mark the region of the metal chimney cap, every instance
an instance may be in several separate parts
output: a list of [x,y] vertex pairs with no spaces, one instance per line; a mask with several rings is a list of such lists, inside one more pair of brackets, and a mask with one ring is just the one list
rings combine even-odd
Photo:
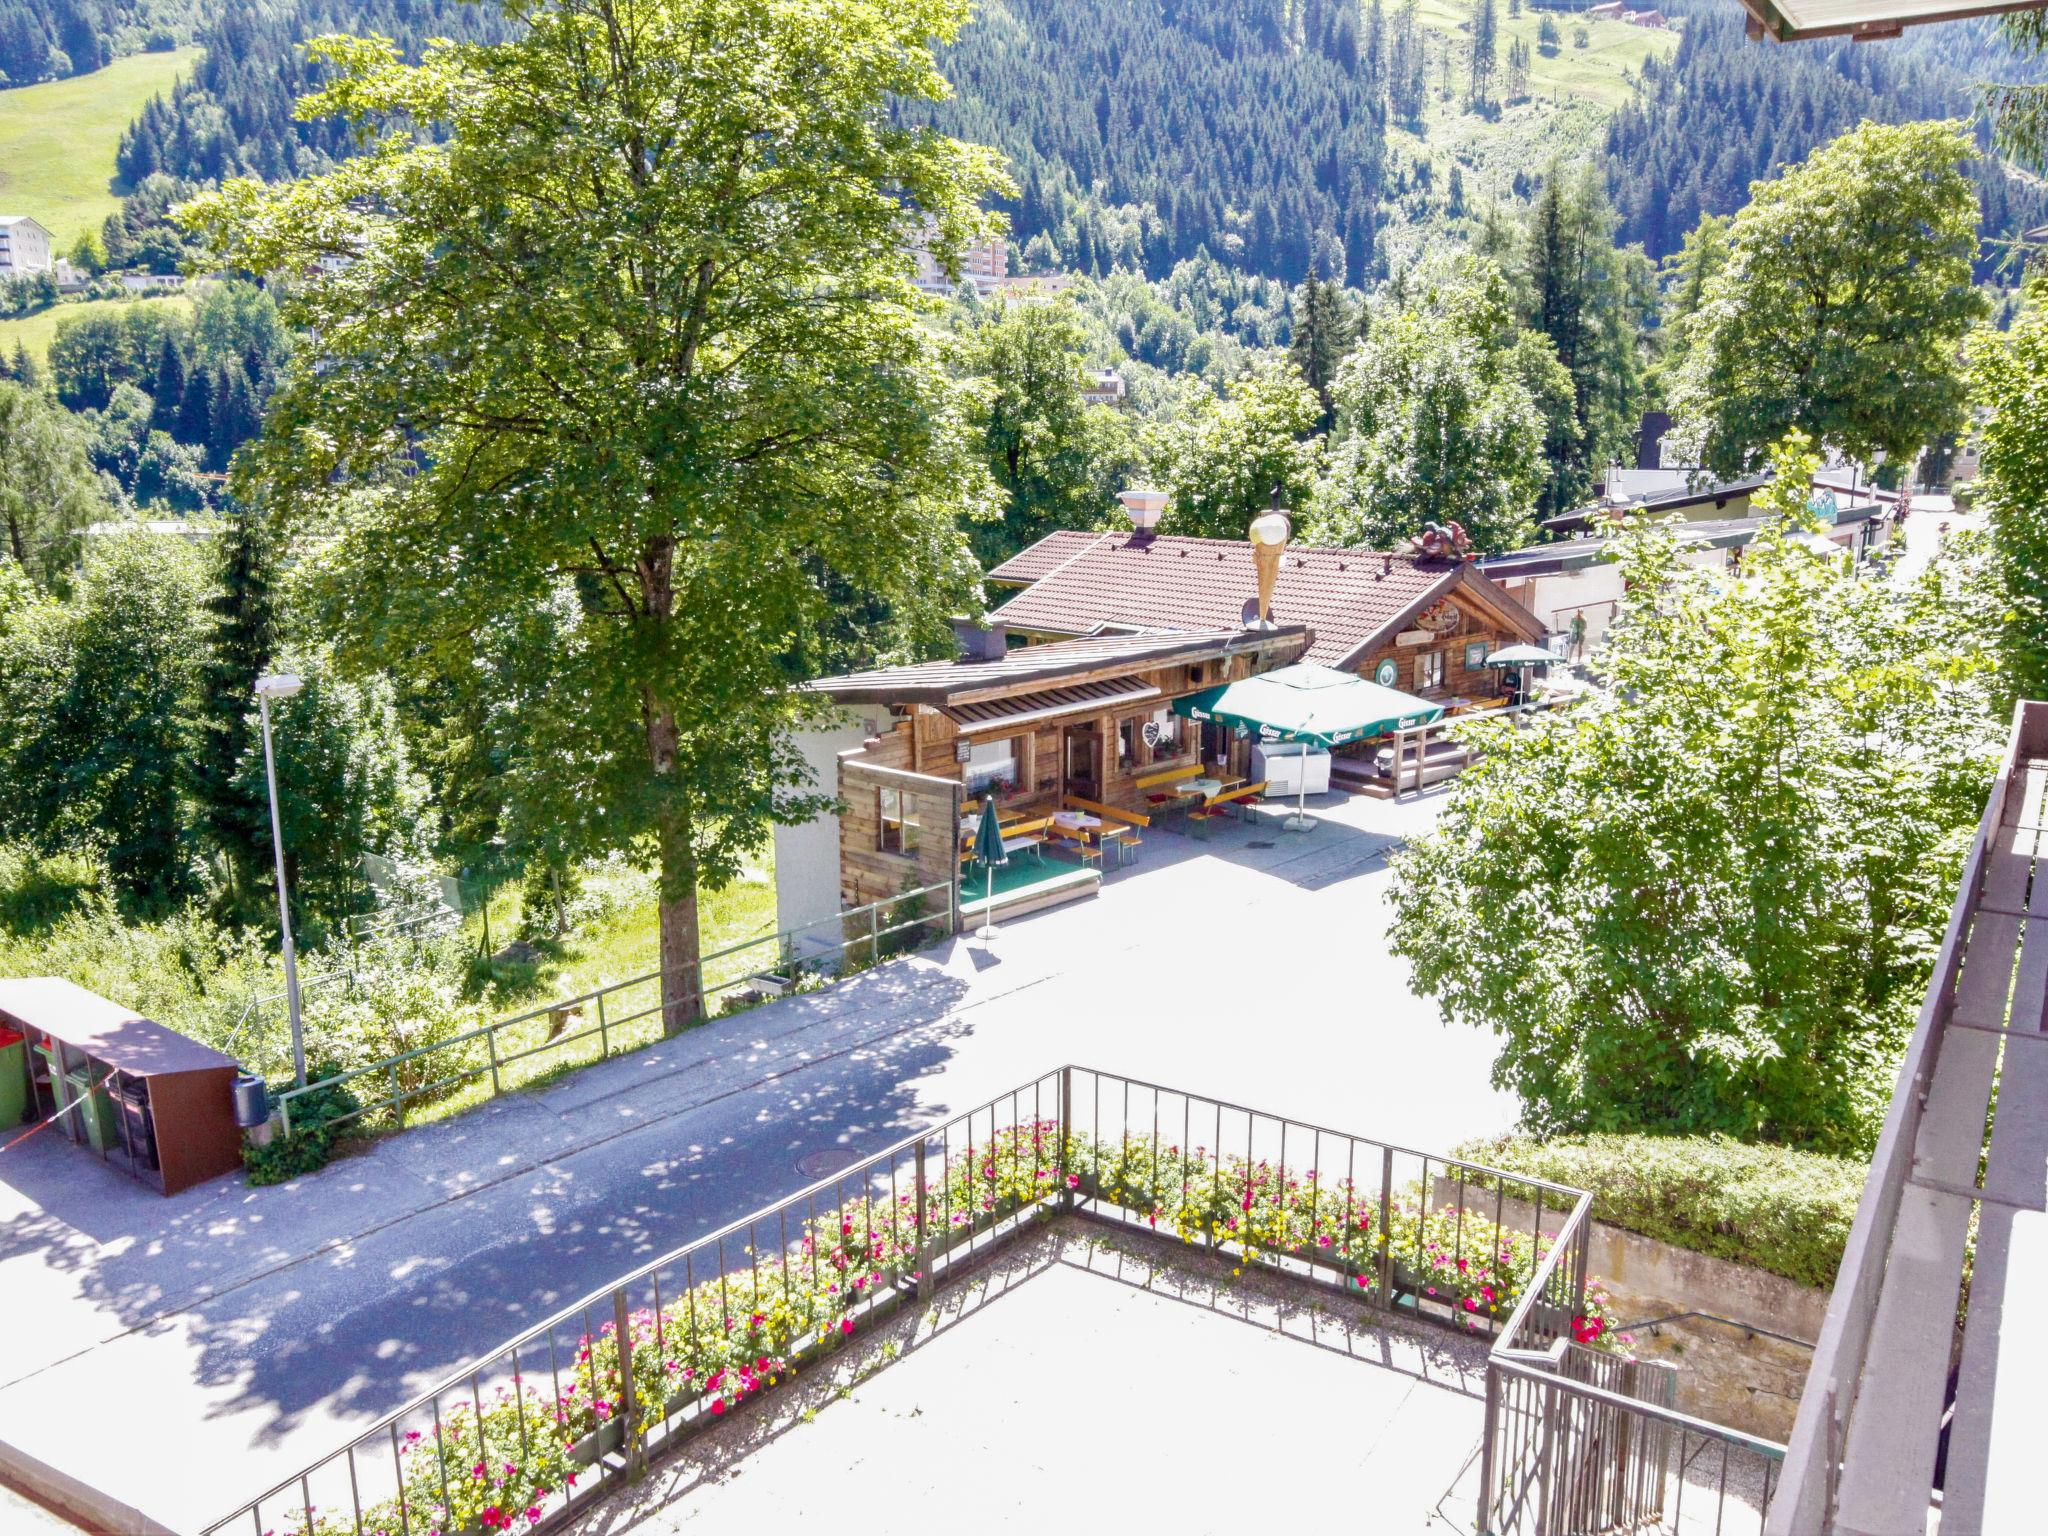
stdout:
[[1144,487],[1134,487],[1117,493],[1118,499],[1124,507],[1135,530],[1141,532],[1149,532],[1156,526],[1169,498],[1168,492]]

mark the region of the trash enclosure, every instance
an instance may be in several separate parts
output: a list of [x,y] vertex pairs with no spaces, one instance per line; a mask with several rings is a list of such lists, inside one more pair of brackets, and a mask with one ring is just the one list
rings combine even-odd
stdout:
[[16,1107],[17,1123],[50,1122],[44,1134],[60,1134],[166,1196],[241,1167],[242,1134],[235,1117],[233,1089],[238,1070],[232,1058],[60,978],[0,979],[0,1079],[0,1124],[5,1126],[10,1105]]

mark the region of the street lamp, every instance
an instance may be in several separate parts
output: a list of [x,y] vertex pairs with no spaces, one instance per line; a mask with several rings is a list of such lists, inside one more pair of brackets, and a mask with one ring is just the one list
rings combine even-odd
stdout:
[[294,673],[277,673],[260,676],[253,685],[261,711],[266,774],[275,861],[281,937],[296,1082],[300,1088],[307,1084],[300,997],[293,938],[288,906],[287,887],[271,733],[270,701],[292,698],[304,688],[303,679]]

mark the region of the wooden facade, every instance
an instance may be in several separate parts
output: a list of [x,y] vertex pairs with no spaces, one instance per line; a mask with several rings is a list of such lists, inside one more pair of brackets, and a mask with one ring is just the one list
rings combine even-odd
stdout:
[[[1483,658],[1509,645],[1542,642],[1540,626],[1533,630],[1526,619],[1485,601],[1483,587],[1456,586],[1408,625],[1385,636],[1344,667],[1370,680],[1437,702],[1460,700],[1481,704],[1498,703],[1503,693],[1501,671],[1485,667]],[[1391,662],[1393,674],[1389,677],[1384,669]]]
[[[1107,662],[1090,671],[1046,679],[1030,670],[1034,655],[1052,656],[1063,647],[1033,647],[1012,654],[1019,664],[1014,682],[977,686],[951,698],[914,700],[891,706],[891,728],[839,757],[841,898],[848,907],[890,899],[909,889],[949,879],[958,865],[958,822],[963,804],[994,784],[1002,806],[1028,816],[1050,814],[1070,795],[1142,811],[1147,807],[1137,780],[1182,766],[1193,776],[1206,764],[1220,762],[1239,774],[1247,767],[1248,743],[1173,715],[1174,699],[1295,660],[1307,641],[1303,631],[1233,636],[1228,642],[1190,637],[1181,656],[1151,664]],[[901,828],[906,818],[915,826],[915,848],[906,852]]]

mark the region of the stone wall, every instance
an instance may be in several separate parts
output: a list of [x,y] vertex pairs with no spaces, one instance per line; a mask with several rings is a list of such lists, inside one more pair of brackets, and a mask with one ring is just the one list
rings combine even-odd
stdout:
[[[1627,1325],[1680,1313],[1708,1313],[1744,1326],[1695,1319],[1635,1331],[1635,1353],[1642,1358],[1668,1361],[1678,1369],[1677,1407],[1699,1417],[1782,1442],[1789,1436],[1812,1350],[1748,1331],[1752,1326],[1808,1342],[1817,1339],[1831,1293],[1746,1265],[1694,1252],[1596,1220],[1589,1243],[1590,1274],[1608,1293],[1614,1321]],[[1507,1227],[1529,1230],[1535,1207],[1508,1199],[1500,1217]],[[1456,1203],[1456,1182],[1439,1179],[1435,1199],[1444,1204]],[[1543,1229],[1554,1234],[1565,1214],[1545,1209]]]

